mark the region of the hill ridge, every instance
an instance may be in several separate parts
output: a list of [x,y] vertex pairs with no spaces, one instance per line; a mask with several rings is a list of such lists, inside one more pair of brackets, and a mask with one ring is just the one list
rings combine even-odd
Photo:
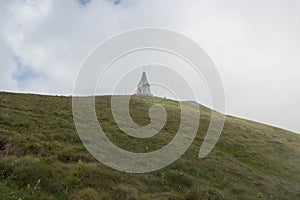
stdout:
[[[165,168],[154,172],[143,174],[128,174],[113,170],[97,161],[90,155],[81,142],[76,131],[72,117],[72,104],[70,97],[0,92],[0,181],[0,199],[146,199],[300,199],[300,136],[292,132],[248,120],[227,116],[224,128],[218,143],[210,154],[202,160],[198,158],[197,153],[203,141],[210,119],[210,109],[200,105],[200,125],[197,136],[191,146],[181,158]],[[145,98],[133,96],[130,104],[131,116],[138,124],[143,125],[149,124],[148,108],[154,103],[159,103],[167,108],[168,120],[163,130],[155,137],[144,140],[132,138],[121,131],[114,122],[110,110],[110,96],[96,97],[96,110],[100,124],[105,130],[109,138],[117,145],[129,151],[138,152],[148,152],[160,148],[172,140],[178,128],[180,110],[177,102],[164,99]]]

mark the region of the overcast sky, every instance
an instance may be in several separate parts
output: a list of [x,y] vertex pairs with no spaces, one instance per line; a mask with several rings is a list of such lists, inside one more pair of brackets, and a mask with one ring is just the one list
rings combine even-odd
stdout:
[[226,97],[226,113],[282,127],[300,133],[300,89],[300,1],[296,0],[191,0],[86,0],[19,0],[1,1],[0,12],[0,91],[24,92],[50,94],[71,94],[76,76],[82,61],[95,46],[110,36],[129,29],[140,27],[159,27],[171,29],[185,34],[198,43],[207,53],[216,65],[224,85]]

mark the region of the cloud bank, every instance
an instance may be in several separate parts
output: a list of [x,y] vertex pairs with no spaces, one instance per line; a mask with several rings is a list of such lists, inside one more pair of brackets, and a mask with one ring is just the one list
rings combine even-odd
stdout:
[[300,61],[299,57],[300,47],[300,2],[295,0],[285,1],[275,0],[247,0],[243,1],[231,0],[226,1],[216,0],[209,1],[195,0],[186,1],[174,0],[121,0],[93,0],[68,0],[64,1],[44,0],[2,1],[0,9],[0,90],[6,91],[25,92],[49,94],[71,94],[74,82],[81,62],[96,45],[112,35],[130,29],[140,27],[160,27],[175,30],[185,34],[200,44],[212,59],[219,71],[224,84],[226,95],[226,107],[227,113],[271,124],[292,130],[300,133],[299,112],[300,93],[298,88],[300,84]]

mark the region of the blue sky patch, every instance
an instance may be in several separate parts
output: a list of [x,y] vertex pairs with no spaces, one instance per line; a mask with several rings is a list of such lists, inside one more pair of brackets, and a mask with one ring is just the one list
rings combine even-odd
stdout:
[[[93,0],[78,0],[78,1],[81,5],[85,6],[91,2]],[[109,0],[111,1],[116,5],[120,4],[121,2],[121,0]]]
[[121,3],[121,0],[113,0],[114,4],[116,5]]
[[80,4],[85,6],[91,2],[91,0],[78,0]]
[[29,81],[29,79],[35,78],[39,75],[38,74],[34,72],[30,66],[27,66],[22,63],[20,58],[18,57],[13,57],[15,63],[17,68],[15,73],[13,73],[13,79],[17,81],[21,86],[27,82]]

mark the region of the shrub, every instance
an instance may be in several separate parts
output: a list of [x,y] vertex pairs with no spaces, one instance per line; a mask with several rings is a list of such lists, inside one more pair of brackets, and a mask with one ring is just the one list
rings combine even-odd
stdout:
[[4,150],[8,140],[7,139],[6,137],[1,137],[0,140],[0,149],[1,151]]

